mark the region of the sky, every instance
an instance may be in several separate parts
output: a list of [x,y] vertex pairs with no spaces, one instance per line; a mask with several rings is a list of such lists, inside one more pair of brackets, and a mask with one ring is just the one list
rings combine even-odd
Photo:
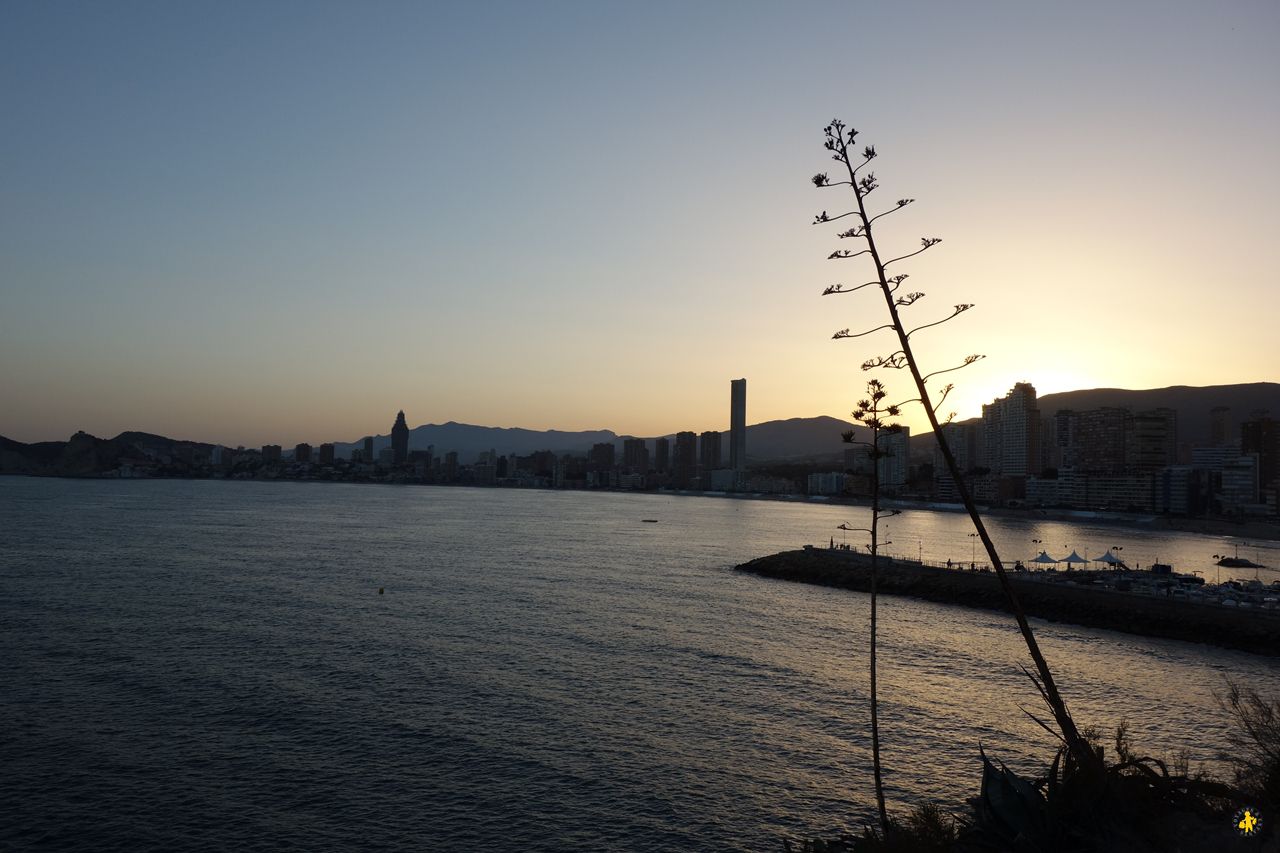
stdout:
[[[867,381],[861,362],[894,349],[888,336],[833,342],[832,332],[880,325],[885,309],[874,293],[821,297],[827,284],[867,281],[870,268],[828,259],[838,227],[811,225],[816,212],[845,210],[841,190],[815,190],[809,176],[832,169],[821,128],[839,116],[878,149],[876,203],[916,198],[877,232],[886,252],[935,235],[944,241],[901,268],[927,296],[909,310],[924,323],[964,301],[976,309],[912,340],[927,371],[982,353],[941,409],[966,419],[1021,380],[1046,393],[1092,387],[1148,388],[1277,380],[1280,296],[1275,235],[1280,231],[1280,3],[1110,3],[386,2],[6,3],[0,18],[0,434],[21,441],[65,439],[78,429],[109,437],[129,428],[228,445],[352,440],[387,431],[400,408],[411,425],[451,421],[536,429],[610,429],[639,436],[729,427],[729,380],[748,378],[748,422],[850,413]],[[874,373],[907,398],[907,375]],[[917,432],[925,423],[917,408],[905,420]]]

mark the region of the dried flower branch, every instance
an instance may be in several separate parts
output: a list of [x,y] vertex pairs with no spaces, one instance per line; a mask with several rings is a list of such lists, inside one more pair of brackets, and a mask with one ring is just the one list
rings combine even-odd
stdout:
[[[998,554],[968,491],[946,439],[925,383],[928,378],[965,367],[979,359],[979,355],[968,356],[961,365],[927,374],[921,371],[911,350],[910,333],[953,319],[971,306],[957,306],[952,315],[940,321],[908,331],[903,324],[899,312],[900,305],[894,294],[903,279],[888,276],[886,269],[891,265],[919,255],[941,241],[935,237],[922,238],[920,249],[883,262],[872,229],[873,218],[867,214],[865,199],[878,185],[872,172],[860,177],[857,173],[877,154],[872,146],[865,148],[859,163],[849,151],[858,132],[834,119],[825,129],[824,146],[844,168],[856,201],[861,227],[853,229],[855,236],[866,241],[867,248],[859,252],[841,250],[830,255],[829,259],[846,259],[868,254],[872,261],[892,325],[897,333],[900,349],[888,356],[875,357],[863,363],[863,371],[877,368],[906,369],[910,371],[939,448],[1008,600],[1035,666],[1037,677],[1068,751],[1080,767],[1093,767],[1101,761],[1081,735],[1062,698]],[[903,199],[895,210],[905,206]],[[951,391],[948,385],[943,396]]]

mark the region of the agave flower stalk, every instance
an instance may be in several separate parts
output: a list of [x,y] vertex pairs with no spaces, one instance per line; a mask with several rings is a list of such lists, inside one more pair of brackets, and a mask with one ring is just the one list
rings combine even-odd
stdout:
[[[874,266],[876,278],[848,289],[841,285],[828,286],[823,295],[850,293],[867,288],[878,288],[884,300],[889,322],[856,334],[847,329],[835,333],[834,339],[859,338],[883,330],[892,330],[897,340],[897,349],[887,355],[873,357],[862,364],[864,370],[880,368],[908,370],[919,396],[911,401],[922,404],[940,452],[958,490],[962,502],[987,553],[1035,666],[1036,684],[1050,708],[1064,744],[1079,766],[1094,768],[1101,762],[1078,730],[1058,690],[1051,671],[1041,651],[1012,584],[970,494],[943,431],[927,383],[930,378],[968,366],[983,356],[969,355],[958,365],[924,374],[912,350],[911,336],[925,329],[941,325],[972,308],[972,304],[957,304],[947,316],[910,329],[903,321],[902,310],[914,306],[925,294],[919,293],[897,294],[907,275],[890,275],[889,267],[925,252],[941,241],[938,237],[923,238],[919,249],[885,261],[872,230],[875,222],[910,205],[914,199],[900,199],[886,210],[875,215],[868,211],[867,199],[879,186],[873,173],[863,171],[877,155],[873,146],[866,146],[859,156],[850,153],[858,132],[835,119],[825,129],[825,147],[846,172],[848,180],[831,181],[824,172],[811,179],[817,188],[848,186],[853,192],[856,208],[831,216],[824,210],[814,218],[815,225],[850,218],[852,226],[836,235],[842,239],[860,240],[862,248],[836,250],[828,259],[843,260],[867,256]],[[944,386],[938,403],[943,402],[953,386]]]

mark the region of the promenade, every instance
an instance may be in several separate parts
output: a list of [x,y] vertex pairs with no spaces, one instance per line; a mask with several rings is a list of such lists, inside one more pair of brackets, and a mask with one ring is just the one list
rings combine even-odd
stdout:
[[[1165,594],[1116,589],[1098,582],[1106,572],[1009,572],[1016,593],[1028,616],[1140,635],[1204,643],[1271,656],[1280,656],[1280,610],[1256,607],[1227,606],[1173,592],[1182,585],[1172,579]],[[1007,599],[994,572],[926,565],[913,561],[880,557],[878,592],[976,608],[1009,611]],[[863,591],[870,591],[870,555],[859,551],[813,547],[777,553],[737,566],[737,570],[771,578]],[[1159,576],[1151,576],[1153,583],[1160,583]]]

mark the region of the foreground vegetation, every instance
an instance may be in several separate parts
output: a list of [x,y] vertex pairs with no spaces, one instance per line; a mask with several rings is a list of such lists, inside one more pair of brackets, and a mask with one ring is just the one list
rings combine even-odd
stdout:
[[[1190,772],[1185,754],[1169,761],[1137,754],[1123,722],[1107,745],[1096,730],[1083,733],[1099,761],[1089,766],[1077,765],[1064,745],[1039,777],[1026,780],[982,752],[983,771],[980,792],[959,815],[936,803],[926,803],[891,819],[887,829],[868,827],[860,834],[784,845],[788,853],[924,853],[996,851],[1036,851],[1042,853],[1144,853],[1148,851],[1280,851],[1280,835],[1275,825],[1280,818],[1280,698],[1265,698],[1255,690],[1231,683],[1220,702],[1232,721],[1230,752],[1222,756],[1232,771],[1228,781]],[[1257,829],[1246,836],[1237,825],[1241,809],[1263,819]]]
[[[871,144],[856,150],[856,130],[835,119],[824,128],[824,147],[838,168],[834,177],[823,171],[812,177],[814,188],[846,199],[834,213],[822,209],[812,224],[824,227],[839,222],[836,238],[853,247],[831,251],[827,260],[865,265],[852,284],[828,284],[822,296],[878,293],[885,306],[881,321],[868,320],[867,306],[857,306],[859,329],[843,328],[832,335],[833,340],[892,340],[878,354],[861,362],[862,371],[885,370],[909,375],[916,397],[889,405],[881,383],[874,379],[854,418],[871,421],[870,466],[876,472],[887,453],[879,441],[880,413],[895,417],[904,405],[921,405],[941,457],[992,568],[1008,612],[1013,615],[1032,662],[1028,674],[1045,702],[1048,722],[1035,719],[1060,745],[1039,779],[1024,779],[982,752],[981,791],[961,818],[934,804],[924,805],[897,819],[887,813],[882,788],[877,706],[876,607],[878,564],[879,477],[873,475],[869,526],[841,526],[870,534],[871,643],[870,648],[870,715],[878,822],[858,836],[804,842],[803,853],[849,853],[853,851],[1028,851],[1074,853],[1137,851],[1265,850],[1280,847],[1272,822],[1280,809],[1280,700],[1266,699],[1252,690],[1231,685],[1222,705],[1236,725],[1237,742],[1227,759],[1235,769],[1230,782],[1189,774],[1186,759],[1171,763],[1135,753],[1123,722],[1115,733],[1110,755],[1098,733],[1078,727],[1059,691],[1015,587],[984,524],[943,427],[952,417],[940,418],[938,410],[954,386],[928,387],[929,380],[964,368],[984,357],[974,353],[939,369],[928,370],[916,359],[914,336],[949,323],[974,306],[964,302],[920,320],[908,320],[926,294],[902,287],[909,276],[889,267],[923,254],[941,241],[936,237],[922,237],[918,248],[888,258],[878,240],[880,221],[912,205],[914,198],[901,198],[872,211],[868,199],[881,185],[870,167],[879,154]],[[1248,808],[1240,822],[1236,829],[1236,811]],[[1257,812],[1273,819],[1257,824]]]

